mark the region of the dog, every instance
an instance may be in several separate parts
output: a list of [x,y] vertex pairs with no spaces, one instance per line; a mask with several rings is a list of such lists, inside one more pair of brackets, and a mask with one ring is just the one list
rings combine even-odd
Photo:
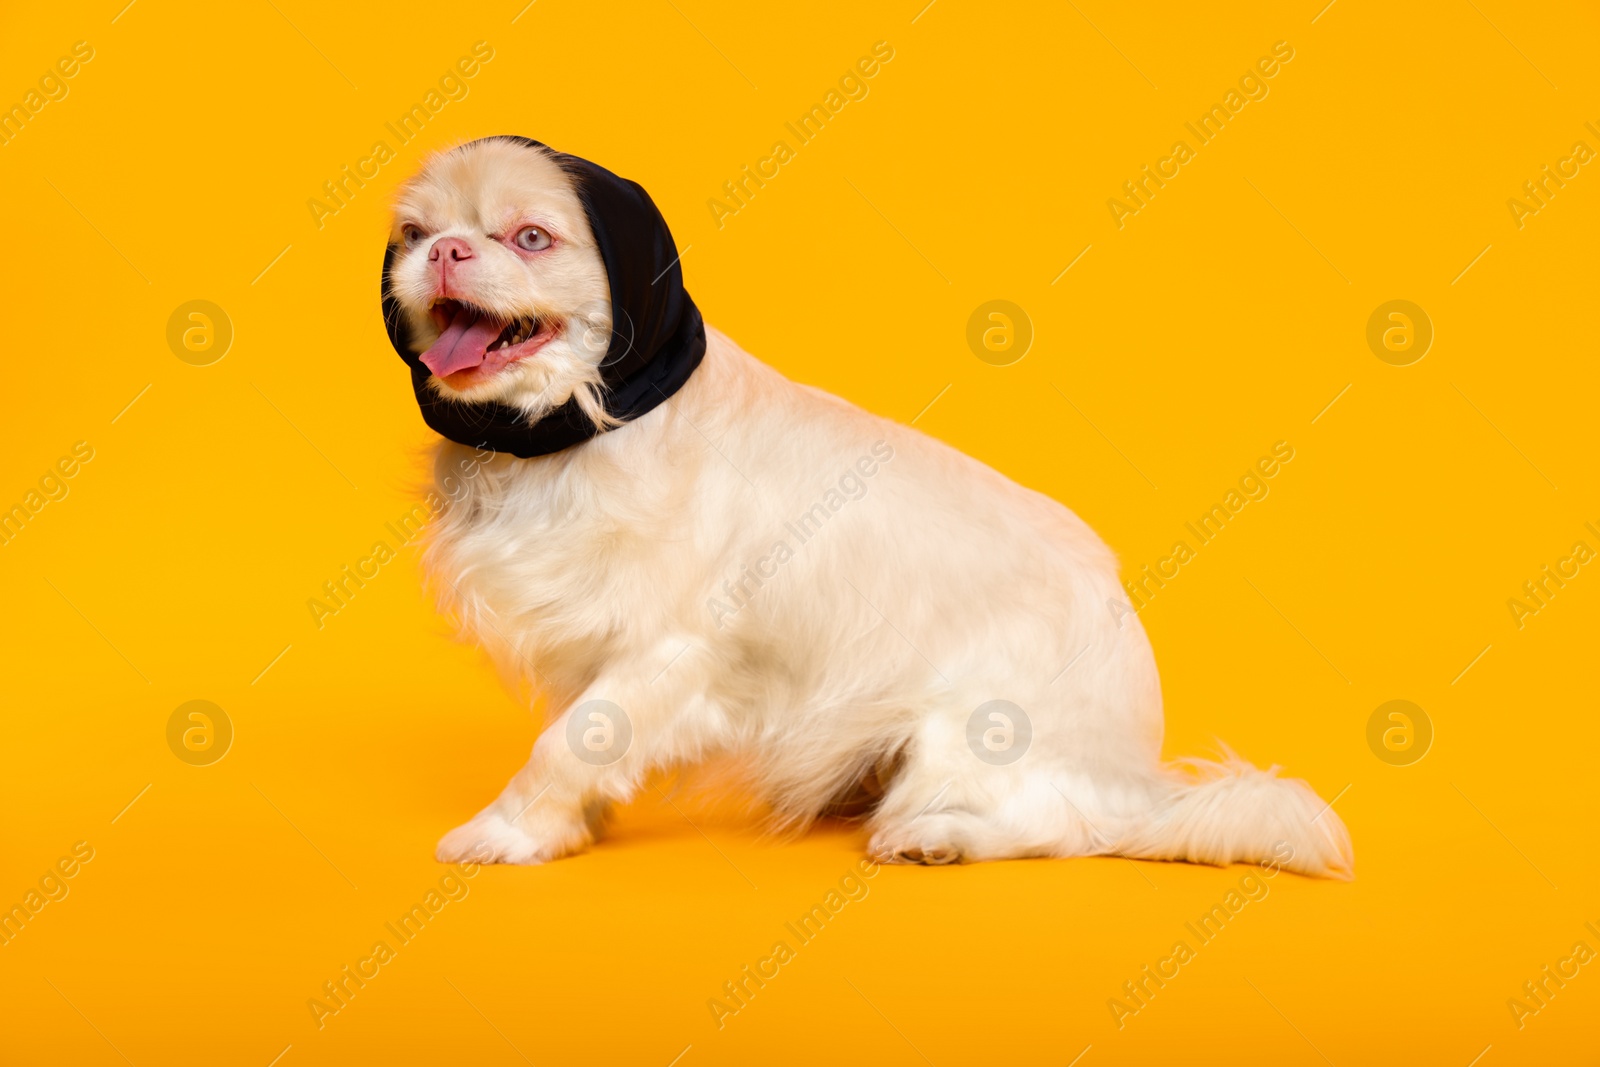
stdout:
[[[448,504],[431,524],[423,564],[443,610],[512,677],[533,686],[552,714],[527,763],[490,805],[439,841],[437,858],[531,864],[567,857],[593,843],[611,806],[629,800],[654,773],[732,760],[777,827],[801,828],[823,815],[852,810],[865,817],[870,857],[885,864],[1105,855],[1214,864],[1267,860],[1307,875],[1349,879],[1354,865],[1347,828],[1306,783],[1255,767],[1224,749],[1220,760],[1162,761],[1163,699],[1152,649],[1136,616],[1125,610],[1113,552],[1073,511],[928,436],[783,377],[707,326],[687,377],[640,413],[616,412],[606,368],[640,316],[616,303],[618,276],[643,266],[615,247],[633,236],[596,207],[593,173],[534,141],[489,137],[434,156],[396,194],[385,276],[398,347],[412,365],[419,403],[467,429],[439,446],[435,469]],[[529,454],[474,444],[468,431],[493,417],[511,428],[577,426],[575,442]]]

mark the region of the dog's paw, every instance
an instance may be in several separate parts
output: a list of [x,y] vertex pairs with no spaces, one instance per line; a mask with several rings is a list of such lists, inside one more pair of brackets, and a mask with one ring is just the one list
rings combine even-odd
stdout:
[[872,857],[877,864],[902,864],[943,865],[960,862],[962,855],[954,846],[940,845],[925,847],[919,845],[884,846],[872,853]]
[[960,862],[963,857],[963,850],[957,842],[948,821],[936,816],[914,820],[908,825],[900,827],[885,827],[874,834],[868,848],[870,856],[878,864],[906,864],[943,865]]
[[560,854],[498,813],[489,810],[447,833],[440,841],[436,850],[436,857],[441,863],[497,863],[527,865],[541,863]]

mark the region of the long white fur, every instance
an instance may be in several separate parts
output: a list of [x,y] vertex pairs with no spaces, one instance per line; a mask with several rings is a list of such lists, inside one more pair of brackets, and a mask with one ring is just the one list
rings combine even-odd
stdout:
[[[703,365],[671,400],[629,424],[550,457],[477,459],[470,447],[441,444],[437,473],[457,498],[434,524],[425,559],[443,608],[510,673],[541,691],[553,715],[526,765],[491,805],[439,842],[438,858],[534,863],[565,856],[591,843],[609,805],[629,799],[652,772],[732,757],[781,824],[805,825],[874,771],[889,779],[869,821],[871,854],[889,863],[1107,854],[1219,864],[1270,859],[1305,874],[1350,878],[1353,858],[1347,829],[1307,785],[1239,761],[1163,763],[1160,683],[1151,649],[1136,616],[1107,607],[1122,596],[1113,553],[1072,511],[923,434],[786,379],[711,328]],[[578,316],[606,302],[604,269],[566,176],[531,148],[483,142],[435,158],[401,192],[394,223],[486,243],[489,221],[533,204],[568,241],[561,261],[529,264],[486,256],[481,303],[503,313]],[[597,345],[569,338],[479,387],[472,399],[501,398],[535,414],[596,386]],[[620,706],[632,722],[632,746],[608,767],[579,760],[565,740],[570,709],[598,697]],[[1023,758],[1001,767],[976,758],[966,739],[973,710],[998,698],[1024,708],[1034,735]],[[399,294],[426,342],[426,242],[396,265]],[[834,489],[843,501],[803,545],[789,527]],[[781,566],[770,561],[778,540],[795,550]]]

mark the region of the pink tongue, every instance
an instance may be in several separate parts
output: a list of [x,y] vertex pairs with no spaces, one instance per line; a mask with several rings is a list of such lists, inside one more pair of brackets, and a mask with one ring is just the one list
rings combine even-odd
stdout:
[[448,326],[428,350],[421,355],[422,362],[438,377],[444,377],[462,370],[479,366],[486,357],[487,349],[504,329],[504,324],[485,316],[481,317],[472,311],[462,309],[457,311]]

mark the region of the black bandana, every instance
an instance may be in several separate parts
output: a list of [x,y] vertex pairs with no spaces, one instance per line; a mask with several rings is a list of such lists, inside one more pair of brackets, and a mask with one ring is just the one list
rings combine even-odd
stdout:
[[[626,423],[664,402],[686,382],[705,354],[706,338],[701,314],[683,286],[676,247],[665,220],[642,187],[580,157],[552,152],[554,159],[574,180],[607,271],[614,326],[602,369],[606,410]],[[527,458],[556,452],[587,440],[601,432],[572,399],[532,424],[521,411],[499,402],[473,403],[442,397],[427,385],[431,372],[412,349],[404,314],[390,291],[389,272],[397,250],[393,244],[386,249],[382,280],[382,310],[391,343],[410,369],[414,391],[425,422],[438,433],[458,443]],[[521,136],[493,138],[539,148],[547,147]]]

